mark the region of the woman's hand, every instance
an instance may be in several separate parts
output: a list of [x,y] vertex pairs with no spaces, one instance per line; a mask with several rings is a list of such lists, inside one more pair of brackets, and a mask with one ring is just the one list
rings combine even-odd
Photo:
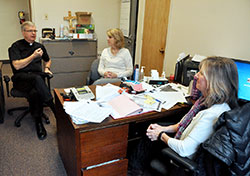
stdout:
[[156,141],[158,138],[159,134],[161,131],[165,131],[165,127],[161,126],[157,124],[151,124],[148,128],[146,134],[151,141]]
[[104,73],[104,78],[117,78],[117,74],[113,72],[108,71]]

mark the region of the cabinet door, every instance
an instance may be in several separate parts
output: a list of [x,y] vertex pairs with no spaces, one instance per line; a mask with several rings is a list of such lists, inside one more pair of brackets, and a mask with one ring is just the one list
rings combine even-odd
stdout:
[[61,88],[76,87],[80,87],[86,84],[86,78],[88,74],[88,72],[73,72],[71,73],[65,73],[53,74],[54,77],[52,78],[50,82],[51,82],[51,88]]
[[96,58],[97,57],[90,56],[88,57],[74,57],[70,58],[66,57],[60,58],[52,58],[52,62],[51,71],[54,73],[59,73],[76,72],[88,72],[90,69],[92,63]]
[[59,57],[71,57],[70,51],[72,51],[72,46],[71,42],[67,41],[47,41],[43,42],[43,43],[47,51],[50,58]]
[[95,40],[91,41],[85,40],[79,40],[74,41],[74,40],[72,41],[47,41],[43,42],[44,45],[50,57],[50,58],[57,57],[70,57],[89,56],[96,56],[97,54],[97,41]]
[[71,55],[76,57],[80,56],[97,56],[97,42],[95,41],[83,41],[79,40],[81,41],[75,40],[77,41],[72,41],[72,47],[73,55]]

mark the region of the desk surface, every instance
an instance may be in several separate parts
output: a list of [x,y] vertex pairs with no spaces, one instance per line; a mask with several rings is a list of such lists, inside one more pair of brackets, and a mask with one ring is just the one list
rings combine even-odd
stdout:
[[[81,129],[81,131],[83,131],[94,130],[111,126],[113,126],[125,124],[133,122],[139,122],[148,121],[153,119],[160,118],[170,115],[174,114],[182,109],[189,108],[189,106],[185,104],[178,104],[168,110],[163,109],[161,113],[153,111],[154,112],[149,112],[141,114],[118,119],[113,119],[112,117],[108,117],[101,123],[89,123],[81,125],[77,125],[72,122],[73,127],[76,129]],[[61,97],[60,93],[65,93],[63,89],[55,89],[55,93],[59,100],[61,105],[63,105],[64,101],[62,95]],[[95,94],[95,86],[89,86],[93,93]],[[70,120],[72,119],[68,116],[70,119]]]
[[[57,135],[59,152],[68,175],[76,176],[75,175],[81,176],[82,174],[85,176],[96,175],[103,176],[107,175],[111,176],[122,175],[127,176],[127,165],[128,161],[126,157],[127,153],[128,142],[137,138],[139,127],[141,125],[146,126],[144,125],[155,120],[159,120],[164,118],[165,121],[169,121],[172,118],[180,119],[188,110],[190,107],[184,104],[176,105],[172,108],[168,110],[162,110],[162,112],[150,112],[119,119],[113,119],[112,117],[108,117],[101,123],[89,123],[81,125],[77,125],[73,123],[69,115],[64,111],[63,106],[64,101],[60,93],[65,91],[62,89],[54,89],[55,97],[57,131]],[[106,162],[116,160],[118,161],[110,164],[106,164],[96,168],[87,170],[87,167]],[[95,86],[89,86],[92,91],[95,95]],[[145,134],[145,129],[143,129],[143,134]]]

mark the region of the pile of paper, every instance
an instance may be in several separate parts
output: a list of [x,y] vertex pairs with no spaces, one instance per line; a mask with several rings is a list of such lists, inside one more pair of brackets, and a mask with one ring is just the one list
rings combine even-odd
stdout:
[[82,124],[90,122],[99,123],[101,122],[107,117],[111,114],[112,110],[111,108],[103,107],[100,106],[97,102],[91,101],[77,101],[73,102],[64,102],[64,108],[66,113],[69,114],[75,124]]

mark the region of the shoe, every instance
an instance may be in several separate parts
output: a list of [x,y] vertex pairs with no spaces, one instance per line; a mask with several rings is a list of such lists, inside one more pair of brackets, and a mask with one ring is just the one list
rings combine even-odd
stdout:
[[47,134],[47,133],[42,123],[43,122],[37,122],[36,125],[37,135],[40,140],[42,140],[46,138]]

